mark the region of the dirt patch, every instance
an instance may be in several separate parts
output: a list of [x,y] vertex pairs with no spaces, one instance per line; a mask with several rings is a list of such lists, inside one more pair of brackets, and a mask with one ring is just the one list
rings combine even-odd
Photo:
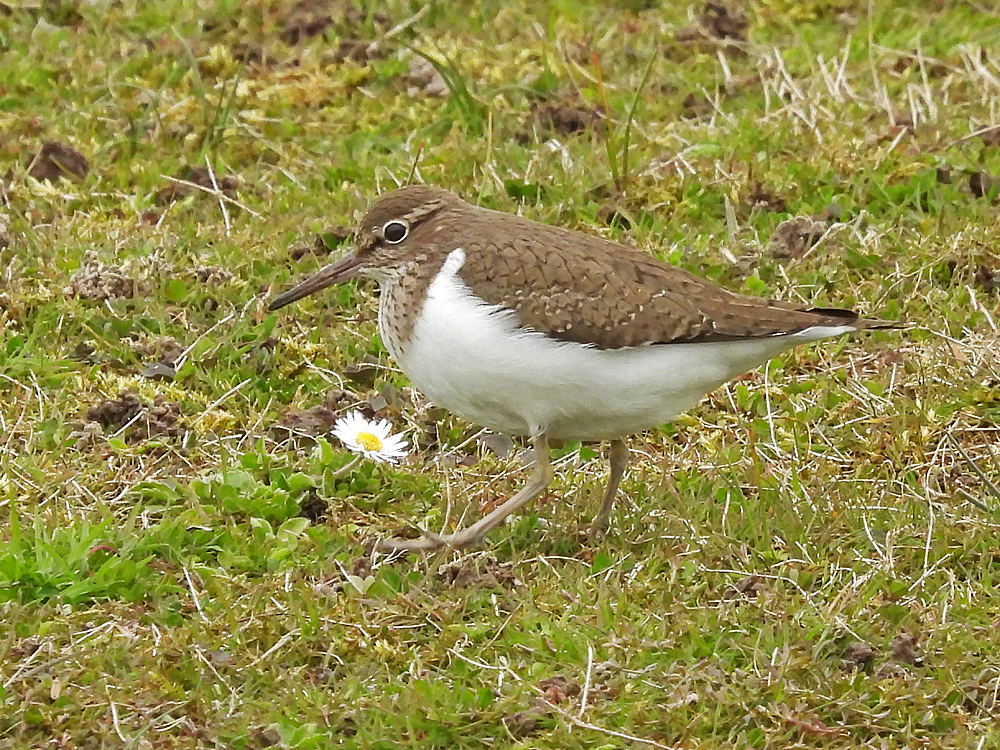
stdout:
[[751,189],[746,195],[741,202],[747,216],[754,209],[780,213],[785,213],[788,207],[784,198],[764,185],[760,180],[756,180]]
[[175,378],[178,370],[182,363],[181,358],[185,350],[180,344],[170,337],[158,337],[137,342],[132,346],[133,352],[143,359],[144,363],[138,373],[145,378],[167,382]]
[[171,337],[156,337],[135,342],[132,346],[132,351],[144,360],[157,362],[171,367],[175,366],[181,355],[184,351],[184,347]]
[[890,643],[890,657],[875,667],[873,677],[878,680],[904,677],[908,674],[907,666],[920,666],[924,665],[924,659],[920,652],[918,638],[908,632],[901,632],[894,637]]
[[374,418],[376,412],[356,394],[350,391],[335,388],[326,394],[322,404],[318,404],[304,410],[295,408],[288,409],[277,424],[271,428],[272,435],[277,441],[295,437],[316,437],[329,434],[338,419],[351,409],[357,409],[368,419]]
[[988,672],[985,670],[978,678],[965,681],[961,686],[963,697],[963,705],[968,712],[997,713],[1000,709],[1000,677],[994,677],[988,680]]
[[305,410],[291,409],[282,416],[281,421],[272,429],[276,437],[286,437],[298,436],[315,437],[330,434],[339,416],[323,405],[316,405]]
[[334,56],[335,60],[339,62],[347,60],[364,65],[373,60],[387,58],[387,53],[384,47],[377,41],[370,41],[362,39],[344,39],[339,44]]
[[199,283],[210,285],[217,285],[229,280],[233,277],[233,273],[220,266],[208,265],[200,265],[189,271]]
[[537,686],[544,695],[533,699],[531,707],[504,717],[503,721],[509,732],[518,739],[535,735],[550,725],[556,713],[552,706],[567,702],[579,696],[582,689],[578,682],[559,675],[540,680]]
[[992,127],[979,133],[979,137],[984,146],[992,148],[995,147],[1000,146],[1000,127]]
[[564,135],[576,134],[595,127],[605,119],[603,110],[599,108],[590,108],[569,104],[543,104],[537,103],[532,106],[529,114],[524,123],[525,130],[519,138],[526,138],[535,128],[543,132],[552,132]]
[[502,721],[511,735],[518,739],[522,739],[536,734],[543,730],[549,722],[545,721],[551,716],[552,710],[540,705],[503,717]]
[[260,45],[244,42],[239,42],[232,47],[231,52],[233,59],[251,65],[265,67],[270,67],[275,65],[279,61],[274,56],[270,54]]
[[581,692],[581,687],[578,682],[560,675],[556,675],[539,681],[538,688],[543,691],[545,700],[553,704],[558,704],[563,703],[578,696]]
[[63,289],[66,296],[101,301],[125,298],[144,298],[152,295],[152,285],[148,280],[134,277],[136,262],[127,262],[120,266],[104,264],[98,261],[95,254],[88,252],[81,266],[70,277],[68,285]]
[[366,390],[372,388],[378,375],[383,369],[377,358],[370,355],[366,355],[361,360],[347,364],[342,373],[345,378]]
[[949,258],[938,266],[934,276],[936,281],[945,287],[956,284],[971,284],[973,287],[989,294],[996,294],[1000,289],[1000,260],[991,254],[984,253],[980,255],[971,257],[966,256]]
[[742,42],[747,41],[747,35],[750,25],[749,19],[742,8],[731,6],[725,3],[713,1],[705,4],[699,18],[702,29],[712,36],[718,39],[729,39]]
[[88,409],[86,416],[88,421],[102,426],[105,431],[117,432],[128,425],[125,431],[125,438],[129,443],[141,442],[153,437],[181,437],[185,431],[179,424],[181,413],[180,403],[168,402],[161,396],[156,396],[152,405],[144,402],[136,395],[126,391],[114,400],[106,400]]
[[949,67],[940,61],[921,57],[917,55],[907,54],[902,54],[894,62],[891,69],[896,73],[904,73],[911,70],[918,71],[924,71],[929,78],[939,78],[947,75],[950,71]]
[[364,415],[368,419],[374,418],[374,411],[355,393],[351,391],[340,389],[332,389],[325,394],[323,400],[322,405],[328,409],[338,412],[343,413],[352,408],[358,408]]
[[[300,0],[293,5],[285,16],[279,23],[279,37],[289,45],[297,45],[332,30],[338,31],[341,36],[348,38],[356,38],[369,15],[347,0]],[[374,13],[370,19],[376,28],[388,28],[390,24],[389,18],[381,13]]]
[[816,245],[829,227],[829,221],[812,217],[794,217],[780,223],[773,232],[767,246],[767,251],[772,257],[781,259],[790,258],[801,258],[809,250]]
[[523,587],[523,583],[514,575],[510,564],[501,563],[491,555],[467,556],[453,562],[447,563],[438,568],[437,573],[439,579],[444,585],[461,588],[481,587],[488,588],[504,588],[511,589]]
[[896,635],[890,643],[890,649],[894,660],[899,663],[914,665],[919,665],[923,663],[923,658],[920,653],[917,638],[909,633],[903,632]]
[[981,263],[976,266],[974,274],[974,285],[979,288],[989,293],[996,293],[1000,287],[1000,271],[995,267]]
[[300,509],[299,516],[309,519],[311,523],[316,524],[325,520],[328,515],[329,507],[328,502],[324,499],[314,490],[309,490],[303,497],[300,503]]
[[750,22],[745,12],[741,7],[713,0],[705,3],[698,16],[697,24],[682,28],[675,35],[676,41],[684,43],[695,43],[708,40],[742,43],[747,41]]
[[254,743],[256,747],[265,748],[278,746],[281,742],[281,736],[277,729],[270,727],[259,727],[251,730],[248,734],[248,738]]
[[61,176],[73,180],[82,180],[88,175],[90,168],[88,160],[77,150],[67,145],[54,141],[46,141],[39,152],[30,160],[28,174],[35,179],[42,181],[56,182]]
[[421,94],[428,96],[444,98],[448,97],[450,93],[447,83],[435,66],[425,58],[415,55],[411,57],[406,75],[407,89],[407,96],[414,96]]
[[684,98],[681,103],[681,116],[688,119],[696,119],[709,114],[713,111],[714,107],[711,101],[701,93],[689,92]]
[[744,598],[756,598],[759,593],[768,589],[767,582],[758,576],[748,576],[739,580],[723,592],[722,597],[725,600],[730,600]]
[[868,643],[861,641],[857,641],[846,644],[843,654],[843,665],[846,670],[852,670],[863,669],[869,666],[875,658],[875,653],[872,647]]
[[1000,187],[1000,182],[994,177],[984,171],[975,171],[969,174],[968,183],[969,190],[974,198],[986,198],[992,202],[996,201],[998,194],[998,187]]
[[610,227],[615,227],[627,231],[632,228],[632,222],[626,213],[625,210],[613,204],[604,204],[600,206],[596,215],[596,220],[603,225]]
[[202,194],[206,195],[219,191],[227,197],[234,199],[240,183],[236,178],[215,173],[213,183],[213,174],[205,167],[188,167],[181,168],[174,177],[185,182],[174,182],[158,191],[154,197],[154,202],[158,205],[164,205],[194,194]]

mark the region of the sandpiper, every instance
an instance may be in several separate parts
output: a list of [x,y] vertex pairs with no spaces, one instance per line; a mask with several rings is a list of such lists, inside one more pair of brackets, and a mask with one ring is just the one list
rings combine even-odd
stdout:
[[468,420],[501,433],[530,436],[538,458],[528,485],[479,521],[450,535],[427,533],[417,540],[391,539],[379,543],[387,550],[420,550],[477,545],[507,517],[539,495],[553,479],[548,447],[549,439],[610,440],[610,476],[595,523],[605,525],[628,462],[626,436],[670,421],[720,385],[797,345],[865,329],[893,328],[895,324],[860,317],[850,310],[814,308],[740,295],[616,242],[478,207],[441,188],[417,185],[398,189],[375,201],[356,232],[354,251],[272,300],[272,311],[331,285],[363,275],[380,282],[379,329],[385,346],[415,387],[432,400]]

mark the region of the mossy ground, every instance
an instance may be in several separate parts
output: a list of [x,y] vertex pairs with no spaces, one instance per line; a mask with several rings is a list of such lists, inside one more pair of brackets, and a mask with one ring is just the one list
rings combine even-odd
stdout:
[[[0,748],[859,747],[991,748],[1000,744],[1000,566],[997,444],[1000,124],[1000,19],[990,3],[953,1],[685,3],[388,2],[362,11],[339,0],[0,3],[0,617]],[[549,496],[491,537],[488,551],[390,560],[370,554],[370,541],[413,524],[439,529],[480,513],[525,481],[518,448],[506,460],[476,443],[477,428],[428,406],[411,392],[376,338],[374,285],[348,284],[274,315],[266,300],[341,252],[340,237],[377,194],[407,180],[433,182],[487,206],[620,239],[742,292],[858,309],[911,327],[806,347],[730,384],[674,424],[632,440],[633,466],[606,538],[582,534],[599,500],[607,467],[596,446],[564,445]],[[337,444],[295,439],[276,427],[325,401],[334,415],[358,398],[407,432],[417,448],[402,466],[358,464]],[[776,230],[791,217],[815,217],[818,231]]]

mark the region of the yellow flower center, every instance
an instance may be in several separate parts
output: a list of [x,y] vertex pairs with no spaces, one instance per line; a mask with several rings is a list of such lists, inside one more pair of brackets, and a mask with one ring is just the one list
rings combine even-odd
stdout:
[[357,443],[366,451],[377,452],[381,450],[383,446],[382,440],[376,435],[369,432],[359,432],[355,438]]

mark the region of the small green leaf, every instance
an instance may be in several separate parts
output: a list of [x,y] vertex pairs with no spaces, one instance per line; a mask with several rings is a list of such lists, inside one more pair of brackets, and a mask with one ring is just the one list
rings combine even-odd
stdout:
[[504,184],[506,193],[512,198],[524,202],[535,203],[541,199],[543,192],[543,188],[537,184],[529,184],[523,183],[517,180],[506,180]]
[[188,294],[188,290],[187,286],[182,280],[175,278],[171,278],[166,281],[163,288],[164,296],[169,302],[178,303],[182,302]]
[[607,550],[601,549],[596,553],[593,561],[590,567],[590,574],[593,575],[598,574],[610,568],[614,564],[614,560],[611,555]]
[[297,494],[314,487],[315,483],[311,477],[301,472],[297,472],[287,477],[286,484],[286,488],[290,493]]

